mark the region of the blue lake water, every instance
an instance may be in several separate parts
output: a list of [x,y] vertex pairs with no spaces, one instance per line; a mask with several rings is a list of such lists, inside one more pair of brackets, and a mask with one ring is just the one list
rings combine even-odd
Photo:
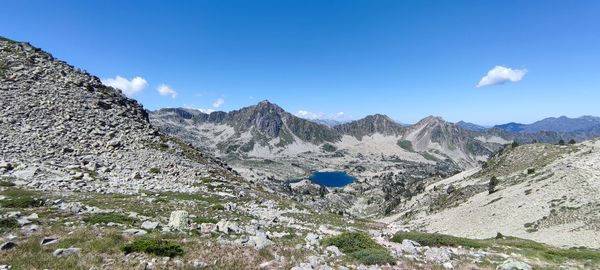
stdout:
[[342,171],[322,172],[316,171],[308,178],[313,182],[329,187],[343,187],[351,183],[355,180],[355,177],[348,175],[346,172]]

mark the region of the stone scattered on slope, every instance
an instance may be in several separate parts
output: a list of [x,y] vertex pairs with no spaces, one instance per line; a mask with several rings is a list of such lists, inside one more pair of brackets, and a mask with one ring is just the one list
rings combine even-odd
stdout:
[[2,243],[0,246],[0,250],[7,250],[17,247],[17,244],[11,241],[7,241],[9,242]]
[[189,229],[190,220],[189,219],[189,215],[187,211],[179,210],[171,212],[170,218],[167,227],[174,230],[185,230]]
[[79,254],[81,250],[80,248],[75,248],[71,247],[71,248],[62,249],[58,249],[53,252],[53,256],[58,257],[63,257],[75,254]]

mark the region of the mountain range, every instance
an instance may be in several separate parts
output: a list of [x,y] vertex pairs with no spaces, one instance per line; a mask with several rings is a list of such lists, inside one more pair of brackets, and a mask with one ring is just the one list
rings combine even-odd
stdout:
[[214,112],[207,114],[196,110],[181,108],[170,108],[149,112],[151,123],[168,134],[182,138],[188,142],[204,149],[211,149],[222,156],[266,157],[291,156],[306,153],[325,155],[363,154],[394,155],[414,161],[441,160],[449,159],[462,166],[473,166],[497,149],[505,140],[495,135],[481,134],[466,130],[455,124],[447,122],[438,117],[428,117],[413,125],[404,126],[381,114],[370,115],[362,119],[336,125],[332,127],[294,116],[275,104],[268,101],[262,101],[255,105],[229,112]]

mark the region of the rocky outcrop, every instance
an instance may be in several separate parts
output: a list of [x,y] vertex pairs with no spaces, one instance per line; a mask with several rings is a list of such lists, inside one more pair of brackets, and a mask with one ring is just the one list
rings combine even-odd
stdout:
[[[191,191],[193,182],[200,176],[209,176],[209,170],[226,171],[221,166],[191,147],[175,139],[161,135],[149,122],[147,113],[139,103],[126,97],[118,90],[103,85],[98,78],[76,68],[29,44],[0,39],[0,63],[2,67],[0,79],[0,160],[12,166],[3,166],[3,174],[18,179],[19,184],[42,189],[65,189],[104,192],[132,192],[142,188],[149,189]],[[155,173],[150,173],[151,167]]]

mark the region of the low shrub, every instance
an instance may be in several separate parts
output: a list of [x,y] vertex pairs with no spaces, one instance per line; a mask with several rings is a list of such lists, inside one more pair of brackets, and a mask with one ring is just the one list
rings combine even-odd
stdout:
[[212,204],[212,208],[213,210],[217,210],[221,211],[226,209],[225,208],[222,204],[214,204],[213,206]]
[[377,249],[365,249],[354,252],[349,255],[356,259],[360,262],[367,265],[375,265],[394,264],[395,260],[393,256],[391,256],[388,250],[379,248]]
[[332,245],[338,247],[343,252],[349,256],[365,264],[393,264],[395,261],[393,257],[389,254],[389,251],[369,237],[366,233],[358,232],[347,232],[334,236],[326,238],[321,243],[327,247]]
[[160,239],[148,238],[143,238],[141,239],[137,239],[133,242],[122,247],[122,251],[126,254],[137,252],[141,252],[155,255],[163,257],[174,257],[178,256],[183,255],[184,252],[182,248],[179,244],[164,240]]
[[11,218],[4,218],[0,219],[0,232],[5,232],[15,228],[18,228],[19,226],[18,222],[15,219]]

